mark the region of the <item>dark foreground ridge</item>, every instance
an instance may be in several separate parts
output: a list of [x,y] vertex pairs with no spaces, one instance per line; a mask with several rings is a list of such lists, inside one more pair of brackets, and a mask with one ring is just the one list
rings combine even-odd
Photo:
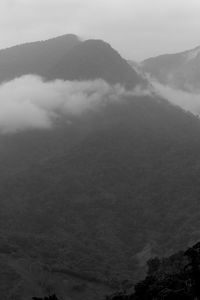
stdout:
[[135,292],[131,294],[132,293],[124,292],[125,293],[119,292],[119,293],[106,298],[108,300],[189,300],[200,299],[200,242],[194,246],[190,248],[186,251],[179,252],[167,258],[160,259],[156,258],[149,260],[148,265],[148,272],[146,278],[138,283],[135,287]]
[[[135,285],[135,291],[131,293],[132,286],[127,289],[106,297],[106,300],[196,300],[200,299],[200,242],[194,246],[185,251],[181,251],[167,258],[160,259],[156,257],[148,261],[148,272],[146,278]],[[52,296],[41,298],[33,297],[32,300],[59,300],[54,293]]]

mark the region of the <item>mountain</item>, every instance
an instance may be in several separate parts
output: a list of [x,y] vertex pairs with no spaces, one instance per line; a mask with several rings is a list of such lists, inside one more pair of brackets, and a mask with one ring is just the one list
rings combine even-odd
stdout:
[[21,45],[2,50],[0,50],[0,82],[7,81],[26,74],[32,74],[41,76],[48,80],[60,79],[67,80],[92,80],[101,78],[109,83],[114,84],[120,83],[130,88],[132,88],[139,84],[147,85],[146,81],[130,67],[128,63],[108,44],[100,40],[89,40],[82,42],[76,35],[66,35],[46,41],[37,42]]
[[175,88],[191,92],[199,92],[200,88],[199,81],[200,83],[200,47],[193,48],[194,49],[174,54],[168,54],[162,55],[145,60],[141,63],[142,69],[159,82],[165,85],[168,85]]
[[66,35],[44,41],[38,42],[34,42],[16,46],[6,49],[0,50],[0,82],[7,81],[26,74],[33,74],[45,77],[47,71],[56,61],[61,59],[70,49],[77,45],[81,43],[81,42],[77,36],[70,34]]
[[[199,240],[200,232],[200,204],[199,200],[200,188],[200,123],[198,118],[173,105],[149,91],[149,95],[143,93],[141,88],[141,94],[121,93],[119,101],[107,101],[97,109],[69,118],[61,115],[50,130],[29,130],[0,136],[0,207],[0,295],[2,299],[19,299],[24,300],[56,293],[60,300],[69,299],[101,299],[115,289],[127,283],[133,284],[145,275],[147,260],[152,257],[169,255]],[[76,44],[61,57],[57,56],[50,66],[43,65],[46,80],[56,78],[76,80],[101,78],[111,83],[121,83],[128,87],[145,84],[142,76],[138,74],[106,42],[90,40]],[[13,75],[16,65],[10,62]]]

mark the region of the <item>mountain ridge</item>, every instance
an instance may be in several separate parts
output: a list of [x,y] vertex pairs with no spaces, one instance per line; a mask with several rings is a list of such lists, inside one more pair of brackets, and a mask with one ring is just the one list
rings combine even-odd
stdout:
[[121,83],[122,84],[129,88],[133,88],[137,85],[145,85],[146,81],[133,70],[126,61],[122,58],[120,54],[115,50],[107,43],[101,40],[97,39],[85,40],[81,45],[76,46],[67,53],[64,66],[62,62],[53,68],[54,72],[48,78],[52,79],[56,77],[62,76],[62,78],[70,80],[86,80],[84,79],[90,80],[97,79],[101,78],[111,84]]
[[152,78],[156,80],[162,84],[172,86],[170,87],[190,92],[199,92],[200,90],[199,86],[200,78],[200,46],[195,47],[195,48],[181,52],[172,54],[164,54],[154,57],[145,60],[140,64],[143,71],[150,75]]
[[0,83],[5,82],[24,75],[31,74],[40,76],[48,80],[62,79],[65,80],[86,80],[103,79],[109,83],[114,84],[118,83],[126,86],[129,88],[134,88],[137,84],[147,85],[146,80],[131,68],[127,62],[121,57],[119,53],[115,50],[107,43],[101,40],[91,40],[81,41],[76,35],[65,35],[56,38],[14,46],[6,49],[0,50]]
[[33,74],[41,76],[44,76],[49,65],[59,57],[63,57],[67,51],[71,48],[80,43],[81,43],[77,37],[72,35],[67,35],[56,38],[50,39],[46,41],[42,41],[29,43],[18,45],[5,49],[0,50],[0,83],[28,74]]

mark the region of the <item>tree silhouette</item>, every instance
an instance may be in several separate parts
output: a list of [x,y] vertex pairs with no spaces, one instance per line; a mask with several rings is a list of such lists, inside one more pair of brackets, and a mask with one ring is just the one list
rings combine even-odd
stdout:
[[200,243],[197,243],[196,245],[191,248],[188,249],[185,253],[189,260],[189,264],[185,268],[188,273],[189,274],[190,274],[192,288],[194,296],[198,299],[200,299]]
[[48,297],[41,298],[35,297],[31,298],[34,300],[59,300],[54,293],[53,295],[52,295]]

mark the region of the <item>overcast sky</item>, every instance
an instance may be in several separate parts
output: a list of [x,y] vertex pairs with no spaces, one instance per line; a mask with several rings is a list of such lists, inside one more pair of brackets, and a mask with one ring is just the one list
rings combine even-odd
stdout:
[[148,57],[164,53],[171,53],[192,48],[200,44],[200,0],[0,0],[0,48],[4,48],[13,45],[25,42],[41,40],[68,33],[73,33],[85,38],[99,38],[108,42],[121,53],[124,57],[137,60],[141,60]]

